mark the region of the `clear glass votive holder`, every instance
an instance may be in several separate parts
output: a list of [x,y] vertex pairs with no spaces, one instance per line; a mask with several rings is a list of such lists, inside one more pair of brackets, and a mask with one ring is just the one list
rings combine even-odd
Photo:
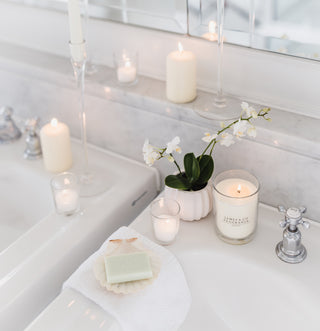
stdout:
[[57,214],[62,214],[68,216],[72,215],[76,213],[80,210],[79,191],[79,183],[78,178],[75,174],[68,172],[63,172],[53,177],[51,181],[51,187],[53,195],[53,198]]
[[256,177],[244,170],[230,170],[221,173],[214,178],[213,183],[214,190],[213,193],[214,200],[215,220],[215,226],[218,237],[224,241],[231,244],[243,244],[247,243],[253,239],[257,227],[258,209],[258,197],[260,185]]
[[152,221],[154,236],[157,242],[163,245],[169,245],[174,241],[179,230],[180,216],[180,207],[177,201],[172,199],[166,198],[161,198],[156,200],[151,203],[151,213]]
[[130,86],[135,85],[138,81],[138,52],[124,50],[118,52],[114,52],[113,57],[114,55],[114,63],[116,74],[117,80],[120,85],[126,86]]

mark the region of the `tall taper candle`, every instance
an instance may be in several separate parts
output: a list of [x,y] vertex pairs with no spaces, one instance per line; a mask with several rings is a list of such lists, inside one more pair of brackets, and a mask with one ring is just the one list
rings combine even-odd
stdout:
[[81,44],[83,41],[83,37],[81,21],[81,17],[79,4],[79,0],[68,0],[68,7],[70,34],[70,40],[71,44]]

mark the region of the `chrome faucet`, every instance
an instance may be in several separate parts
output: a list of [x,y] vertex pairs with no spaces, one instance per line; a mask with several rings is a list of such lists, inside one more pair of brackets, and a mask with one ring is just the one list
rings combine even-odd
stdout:
[[306,212],[306,207],[293,208],[289,208],[286,210],[283,206],[279,206],[278,209],[281,212],[285,214],[285,219],[279,223],[282,228],[285,228],[283,232],[283,240],[277,244],[276,249],[276,253],[279,258],[283,261],[289,263],[299,263],[303,261],[307,256],[307,252],[305,248],[301,243],[301,233],[298,227],[299,224],[303,225],[305,228],[309,228],[310,224],[302,219],[302,214]]
[[21,132],[12,119],[12,117],[13,109],[9,107],[5,106],[0,109],[0,144],[3,144],[12,142],[20,138],[21,136]]
[[26,121],[25,126],[25,131],[27,132],[26,143],[26,148],[24,152],[24,158],[30,160],[34,160],[39,158],[42,156],[42,152],[41,148],[40,139],[36,131],[37,131],[38,126],[39,122],[39,118],[35,117]]

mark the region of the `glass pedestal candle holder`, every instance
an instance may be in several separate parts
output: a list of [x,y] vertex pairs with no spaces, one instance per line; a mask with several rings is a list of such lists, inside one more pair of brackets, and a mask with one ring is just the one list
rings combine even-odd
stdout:
[[164,245],[168,245],[172,243],[175,239],[179,229],[180,216],[179,215],[180,211],[180,207],[177,201],[172,199],[164,198],[160,198],[160,199],[153,201],[151,205],[151,213],[154,235],[158,243]]
[[215,228],[219,238],[228,243],[235,244],[243,244],[247,243],[253,239],[257,226],[259,182],[255,177],[246,171],[242,170],[230,170],[217,175],[213,182],[214,190]]
[[53,177],[51,181],[51,185],[55,207],[58,214],[62,214],[68,216],[72,215],[76,213],[80,210],[79,195],[79,185],[77,176],[74,173],[64,172]]
[[122,50],[121,52],[114,52],[114,62],[117,80],[120,85],[127,86],[131,86],[136,84],[138,80],[138,52],[130,52],[126,50]]

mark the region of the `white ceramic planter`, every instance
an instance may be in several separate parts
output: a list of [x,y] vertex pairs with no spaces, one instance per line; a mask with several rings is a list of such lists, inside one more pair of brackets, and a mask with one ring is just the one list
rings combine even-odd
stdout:
[[213,200],[212,183],[208,182],[207,186],[201,190],[197,191],[186,191],[175,189],[165,186],[165,197],[171,198],[176,200],[180,205],[181,209],[180,213],[180,217],[182,220],[189,221],[199,220],[204,217],[207,216],[212,209],[213,204]]

